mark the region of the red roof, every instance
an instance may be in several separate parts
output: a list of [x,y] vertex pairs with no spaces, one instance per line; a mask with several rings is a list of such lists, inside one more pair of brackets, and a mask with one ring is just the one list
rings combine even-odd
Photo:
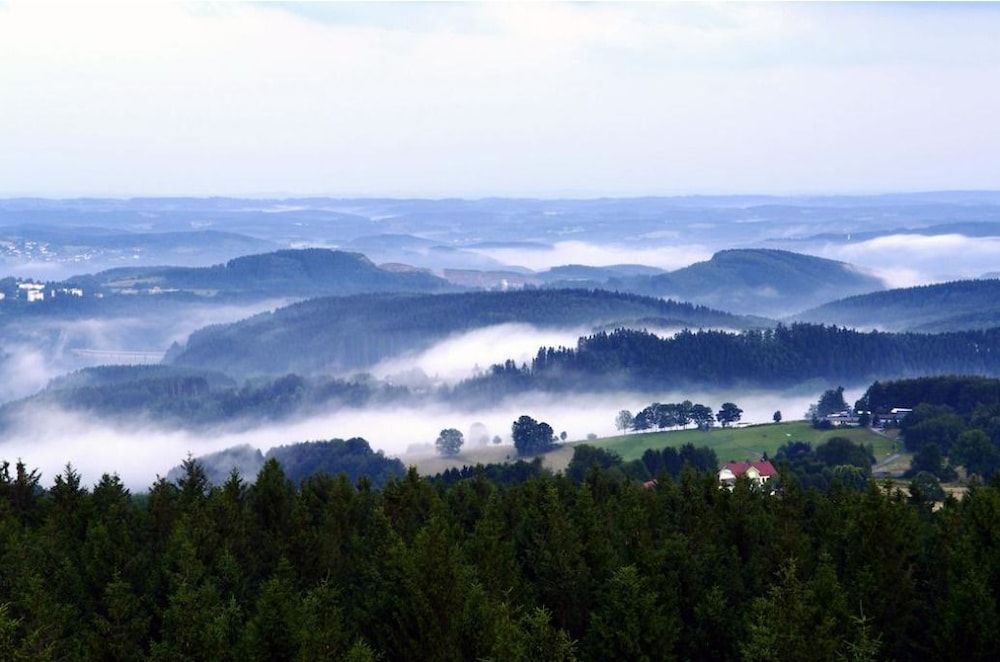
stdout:
[[750,467],[754,467],[762,477],[768,477],[776,475],[776,470],[770,461],[762,460],[763,461],[745,462],[729,462],[723,465],[723,469],[728,469],[736,476],[743,475]]

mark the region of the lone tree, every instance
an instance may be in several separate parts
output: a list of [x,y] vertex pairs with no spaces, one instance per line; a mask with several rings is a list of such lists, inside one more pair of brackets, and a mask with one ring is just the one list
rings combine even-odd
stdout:
[[499,435],[495,435],[492,440],[493,445],[499,445],[502,443],[502,439]]
[[615,419],[615,425],[616,429],[622,432],[625,432],[632,428],[634,419],[632,413],[628,410],[621,410],[617,415]]
[[515,447],[519,455],[531,455],[541,453],[549,450],[553,447],[555,440],[553,429],[547,423],[539,422],[527,415],[523,415],[512,424],[512,435]]
[[690,419],[697,425],[698,429],[707,430],[711,428],[715,420],[714,415],[710,407],[700,404],[694,404],[690,409]]
[[772,418],[775,424],[776,423],[780,423],[782,420],[782,414],[780,410],[776,410],[773,415]]
[[730,402],[724,402],[715,417],[723,427],[727,427],[731,424],[740,421],[743,411],[743,410],[734,403]]
[[844,390],[843,386],[839,386],[835,389],[829,389],[822,394],[816,407],[816,418],[823,418],[831,414],[838,413],[849,408],[843,396]]
[[442,456],[448,457],[457,455],[464,442],[463,434],[458,429],[451,428],[441,430],[435,444],[436,448]]

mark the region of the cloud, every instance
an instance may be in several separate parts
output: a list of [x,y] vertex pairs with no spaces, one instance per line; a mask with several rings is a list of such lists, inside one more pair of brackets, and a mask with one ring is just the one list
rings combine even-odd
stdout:
[[576,264],[594,266],[607,266],[619,264],[640,264],[672,270],[711,258],[712,251],[701,245],[689,245],[642,247],[608,244],[600,245],[578,241],[564,241],[556,243],[547,249],[528,250],[509,248],[472,249],[491,258],[509,265],[520,266],[535,270],[542,270],[561,265]]

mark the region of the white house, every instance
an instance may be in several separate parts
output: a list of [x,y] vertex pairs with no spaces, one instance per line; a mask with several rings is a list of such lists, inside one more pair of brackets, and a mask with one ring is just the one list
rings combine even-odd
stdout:
[[721,487],[733,489],[737,478],[744,475],[753,483],[759,486],[766,484],[776,473],[776,469],[769,460],[750,462],[729,462],[723,465],[718,473],[718,479]]

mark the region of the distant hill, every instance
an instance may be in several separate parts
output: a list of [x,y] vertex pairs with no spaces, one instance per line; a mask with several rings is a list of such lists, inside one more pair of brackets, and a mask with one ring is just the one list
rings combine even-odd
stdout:
[[178,290],[208,293],[223,292],[247,292],[266,295],[293,296],[398,291],[419,292],[453,290],[454,286],[424,271],[379,268],[362,254],[324,249],[294,249],[240,257],[216,266],[199,268],[179,267],[147,267],[114,269],[87,276],[73,277],[72,282],[87,287],[117,291]]
[[1000,326],[1000,279],[967,280],[883,291],[841,299],[807,311],[795,316],[797,320],[845,325],[864,329],[905,330],[931,332],[982,329]]
[[332,370],[348,370],[368,367],[385,358],[425,348],[451,334],[504,323],[525,323],[548,328],[594,327],[646,318],[669,320],[674,326],[742,328],[759,325],[754,321],[702,307],[634,295],[603,291],[546,289],[503,292],[477,292],[431,295],[380,294],[350,297],[330,297],[306,301],[228,325],[210,327],[192,334],[186,345],[167,357],[175,364],[213,368],[232,375],[281,374],[292,372],[307,374]]
[[964,222],[936,224],[917,228],[908,227],[892,228],[873,231],[828,233],[820,233],[785,241],[801,241],[812,242],[821,241],[854,242],[866,241],[886,236],[901,235],[910,235],[931,236],[951,234],[963,235],[969,237],[995,237],[1000,236],[1000,223],[968,221]]
[[636,276],[652,276],[666,273],[665,270],[644,265],[632,264],[626,264],[606,266],[593,266],[572,264],[554,267],[546,271],[537,274],[537,278],[543,282],[580,280],[595,281],[605,281],[611,278],[616,278]]
[[235,233],[210,230],[198,230],[151,232],[131,232],[95,226],[64,227],[40,224],[20,224],[0,227],[0,263],[7,266],[47,264],[79,269],[81,264],[89,264],[101,268],[117,264],[150,264],[163,263],[187,265],[205,265],[232,257],[274,249],[278,246],[272,242]]
[[786,314],[849,295],[884,289],[884,285],[878,278],[864,273],[847,263],[787,251],[768,249],[735,249],[716,252],[712,258],[666,274],[612,281],[608,285],[643,294],[680,299],[728,311],[772,316]]

